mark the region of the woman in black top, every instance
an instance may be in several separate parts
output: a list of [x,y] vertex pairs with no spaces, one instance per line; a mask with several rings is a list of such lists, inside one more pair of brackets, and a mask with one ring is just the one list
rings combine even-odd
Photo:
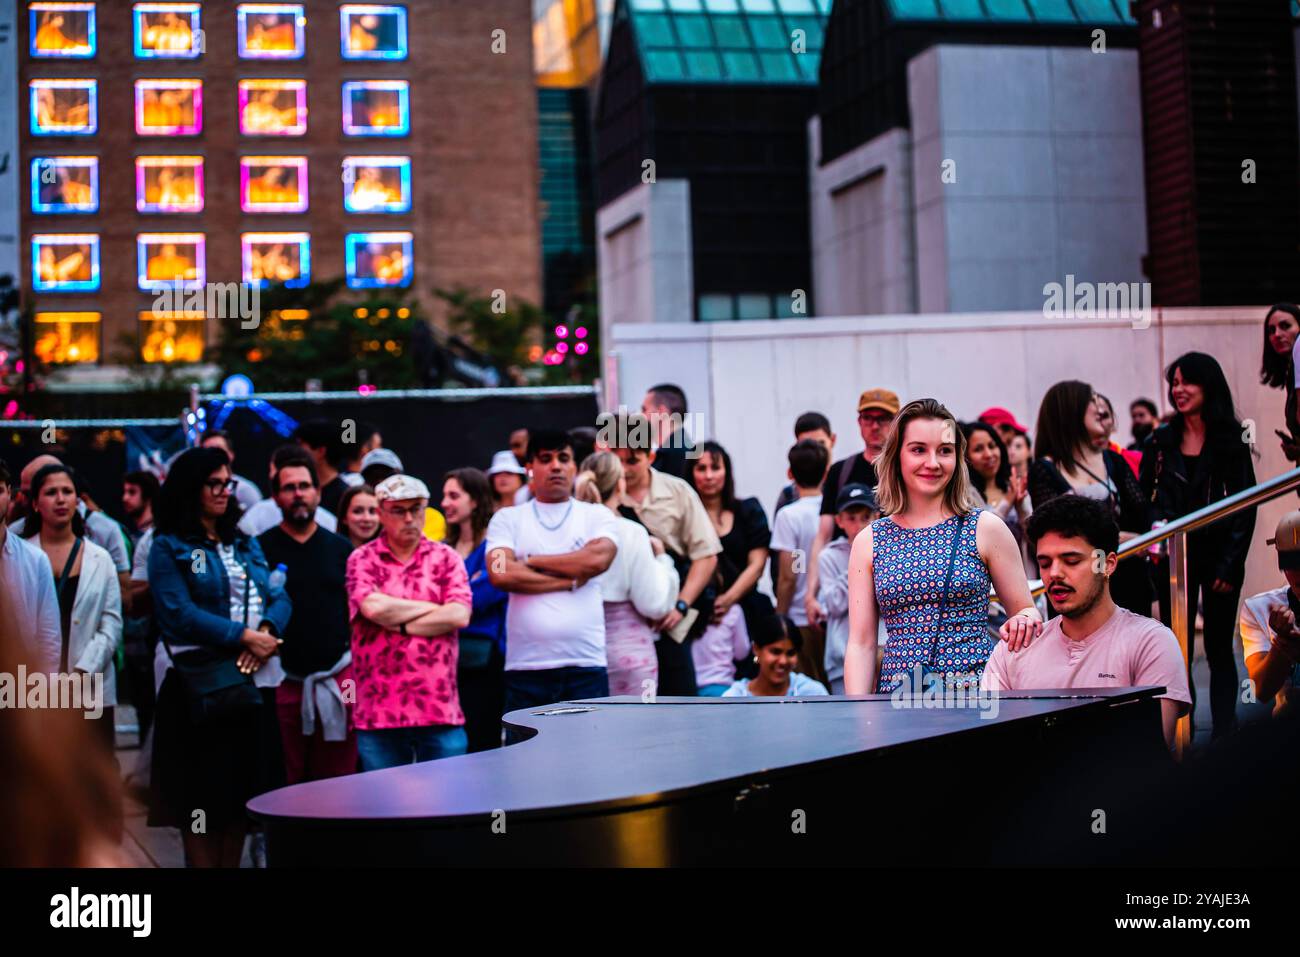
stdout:
[[1284,418],[1286,434],[1279,434],[1284,455],[1293,463],[1300,462],[1300,411],[1297,407],[1296,374],[1292,350],[1300,333],[1300,308],[1292,304],[1280,303],[1271,308],[1265,318],[1263,355],[1261,369],[1261,383],[1272,388],[1283,388],[1285,392]]
[[[1109,430],[1100,415],[1097,393],[1089,384],[1074,380],[1057,383],[1047,391],[1041,403],[1036,427],[1035,456],[1028,470],[1029,495],[1035,509],[1061,494],[1076,494],[1108,504],[1119,526],[1121,543],[1150,529],[1149,508],[1136,477],[1122,455],[1108,447]],[[1148,567],[1143,557],[1133,557],[1120,562],[1110,580],[1111,593],[1117,605],[1149,617],[1153,598]]]
[[[1142,448],[1141,483],[1150,498],[1152,520],[1166,523],[1256,484],[1250,447],[1243,439],[1243,428],[1235,413],[1231,390],[1217,361],[1204,353],[1190,352],[1177,359],[1167,370],[1170,402],[1177,411],[1173,419],[1153,432]],[[1211,708],[1215,738],[1234,729],[1237,677],[1232,645],[1235,621],[1256,514],[1252,507],[1188,535],[1188,628],[1196,619],[1198,593],[1202,595],[1205,651],[1211,674]],[[1171,619],[1167,560],[1156,563],[1161,582],[1161,616],[1167,625]],[[1194,638],[1188,633],[1189,674]],[[1194,682],[1189,682],[1194,702],[1196,693]]]
[[755,635],[775,613],[771,602],[755,587],[767,562],[771,534],[764,511],[757,498],[738,500],[735,495],[731,460],[724,448],[714,441],[703,442],[700,456],[690,463],[686,477],[699,496],[721,541],[723,552],[718,556],[717,593],[713,603],[712,623],[719,622],[733,605],[740,605],[750,635]]

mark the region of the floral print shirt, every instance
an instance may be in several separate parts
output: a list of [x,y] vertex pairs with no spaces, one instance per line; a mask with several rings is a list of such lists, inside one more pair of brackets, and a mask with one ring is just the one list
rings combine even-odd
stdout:
[[397,598],[445,604],[455,602],[472,608],[472,594],[464,564],[453,548],[423,538],[409,560],[402,564],[389,548],[383,533],[377,538],[352,552],[349,556],[346,575],[354,675],[356,680],[355,728],[364,730],[465,724],[456,684],[458,641],[456,629],[434,637],[408,636],[387,629],[361,615],[361,604],[374,591]]

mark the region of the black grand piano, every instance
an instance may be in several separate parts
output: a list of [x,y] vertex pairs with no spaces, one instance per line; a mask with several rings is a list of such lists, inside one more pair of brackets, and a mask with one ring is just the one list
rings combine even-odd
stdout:
[[1002,693],[995,709],[926,707],[920,698],[896,700],[888,695],[804,698],[662,698],[649,704],[631,696],[575,701],[509,713],[505,724],[528,739],[502,749],[283,788],[254,798],[248,808],[265,825],[270,866],[356,865],[523,866],[1086,864],[1096,842],[1142,826],[1138,821],[1111,818],[1143,774],[1170,762],[1161,736],[1157,687]]

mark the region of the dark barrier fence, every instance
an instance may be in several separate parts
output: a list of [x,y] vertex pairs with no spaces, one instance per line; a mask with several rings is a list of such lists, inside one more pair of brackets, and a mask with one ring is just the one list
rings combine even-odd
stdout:
[[[486,470],[494,452],[506,448],[509,435],[514,429],[569,428],[595,425],[598,407],[594,388],[558,389],[432,390],[415,393],[376,393],[369,396],[256,396],[297,420],[324,419],[338,425],[341,437],[350,419],[358,427],[368,422],[380,429],[383,445],[399,455],[407,472],[425,480],[438,500],[442,475],[452,468],[471,466]],[[18,473],[34,456],[52,451],[77,471],[91,497],[110,515],[121,521],[121,475],[140,464],[127,461],[127,426],[145,426],[157,438],[172,429],[153,420],[54,420],[60,444],[46,445],[40,423],[0,426],[0,453],[18,484]],[[288,440],[244,401],[234,400],[221,428],[230,434],[236,453],[235,470],[268,493],[267,475],[271,454]],[[202,403],[210,423],[217,422],[226,400],[216,399]]]

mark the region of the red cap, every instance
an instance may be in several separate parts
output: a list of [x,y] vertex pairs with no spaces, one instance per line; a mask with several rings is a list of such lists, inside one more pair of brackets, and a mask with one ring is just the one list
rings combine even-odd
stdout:
[[978,418],[980,422],[995,428],[999,426],[1008,426],[1019,432],[1028,434],[1028,428],[1018,422],[1009,410],[999,407],[991,407],[980,414]]

